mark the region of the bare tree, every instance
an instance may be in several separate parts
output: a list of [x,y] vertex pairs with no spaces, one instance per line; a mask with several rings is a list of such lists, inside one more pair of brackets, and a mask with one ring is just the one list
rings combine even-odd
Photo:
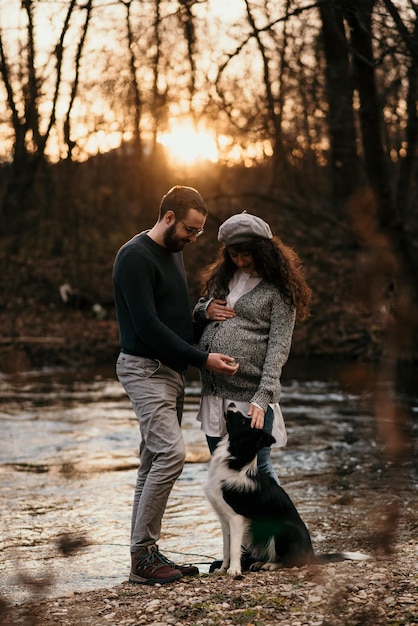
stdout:
[[330,139],[330,150],[331,172],[334,206],[341,207],[349,196],[356,191],[360,181],[359,162],[357,152],[355,126],[353,110],[353,81],[350,68],[349,48],[346,40],[342,0],[329,1],[318,4],[322,23],[321,39],[326,61],[325,69],[326,89],[328,104],[328,120]]
[[130,82],[129,90],[132,94],[131,100],[133,104],[134,115],[133,142],[135,157],[140,161],[142,157],[141,120],[142,108],[142,101],[139,83],[137,73],[137,61],[135,53],[135,45],[133,29],[131,21],[131,12],[132,0],[120,0],[126,9],[126,24],[127,40],[129,56]]
[[[93,4],[93,0],[87,0],[83,8],[85,11],[85,16],[84,25],[82,29],[75,56],[74,65],[74,77],[67,109],[64,121],[64,136],[67,147],[67,159],[71,161],[73,148],[75,144],[71,137],[71,116],[74,104],[78,91],[80,72],[80,67],[84,46],[86,40]],[[61,35],[60,46],[60,52],[61,56],[64,46],[64,39]]]
[[[0,42],[1,76],[5,87],[13,132],[13,155],[7,189],[3,200],[1,212],[3,221],[8,223],[8,228],[17,227],[31,206],[37,173],[46,161],[46,147],[57,118],[57,103],[61,89],[66,37],[76,5],[76,0],[69,0],[65,13],[59,37],[51,56],[53,60],[54,70],[42,74],[37,61],[37,49],[34,24],[36,4],[33,0],[22,0],[22,10],[26,19],[21,67],[16,66],[16,59],[11,59],[7,56],[4,43],[4,33],[0,31]],[[52,95],[50,99],[49,116],[45,124],[45,113],[40,114],[40,105],[46,96],[46,88]],[[91,10],[92,0],[88,0],[85,7],[88,16]],[[73,94],[75,95],[77,82],[75,80]],[[87,28],[88,20],[86,20],[84,35]],[[71,104],[68,111],[68,117],[71,110]]]
[[[111,5],[124,18],[110,28],[105,19],[108,3],[72,0],[48,3],[62,20],[46,69],[37,64],[36,15],[39,2],[24,0],[20,12],[27,18],[19,35],[24,37],[21,67],[9,55],[0,29],[1,71],[14,138],[13,172],[3,209],[13,216],[30,201],[37,165],[48,153],[47,145],[53,133],[64,139],[67,159],[76,159],[92,152],[87,147],[83,155],[78,122],[82,119],[86,129],[85,145],[99,130],[104,137],[111,129],[125,141],[131,133],[136,165],[143,159],[145,147],[157,153],[157,135],[169,125],[170,115],[192,115],[196,120],[208,115],[219,132],[230,136],[243,150],[262,146],[264,159],[271,163],[275,185],[287,184],[294,172],[302,172],[306,188],[308,170],[313,187],[318,179],[327,183],[321,186],[321,197],[341,206],[362,181],[374,186],[394,225],[395,215],[400,220],[399,208],[408,206],[414,190],[414,152],[417,139],[416,78],[416,2],[409,0],[397,9],[391,0],[320,0],[303,4],[290,0],[254,2],[242,0],[242,15],[229,34],[214,31],[204,12],[208,3],[197,0],[155,1],[145,3],[138,0],[119,0]],[[397,29],[407,62],[407,70],[402,77],[393,62],[398,51],[387,45],[378,58],[375,47],[383,40],[384,16]],[[382,119],[395,85],[407,104],[405,113],[397,109],[398,123],[384,125]],[[98,36],[96,46],[86,35],[98,28],[114,38],[114,43]],[[390,152],[398,149],[401,141],[404,155],[396,168],[390,160]],[[202,69],[211,50],[213,83]],[[97,75],[82,62],[88,53]],[[395,168],[399,171],[397,190],[393,185]],[[382,62],[391,72],[378,72]],[[49,109],[39,106],[49,100]],[[377,8],[383,16],[379,24]],[[97,21],[92,19],[93,5]]]
[[282,123],[283,89],[282,83],[284,75],[283,71],[286,53],[286,31],[285,29],[289,12],[290,0],[287,0],[285,6],[283,41],[281,47],[278,76],[280,85],[279,92],[275,94],[273,88],[273,80],[271,65],[268,52],[263,42],[261,31],[257,28],[255,19],[249,2],[245,0],[246,11],[248,20],[262,60],[264,86],[266,94],[266,105],[268,113],[268,121],[271,127],[269,135],[272,137],[273,151],[273,179],[277,179],[278,174],[284,174],[283,169],[284,164]]
[[180,24],[182,28],[187,48],[187,56],[190,67],[190,80],[189,84],[190,100],[192,100],[196,90],[196,65],[195,61],[196,41],[196,33],[193,12],[193,5],[196,4],[196,0],[179,0],[179,8],[178,13]]
[[[324,150],[324,121],[315,114],[324,107],[323,80],[317,66],[312,65],[316,55],[314,46],[318,38],[319,20],[313,27],[308,20],[320,3],[313,2],[302,6],[290,0],[274,3],[267,0],[262,3],[253,3],[243,0],[247,24],[242,25],[243,37],[237,40],[236,48],[227,55],[225,61],[220,65],[215,84],[224,110],[229,113],[230,121],[239,120],[238,142],[246,135],[256,143],[268,138],[272,147],[272,185],[281,187],[290,181],[289,173],[303,162],[306,174],[308,162],[315,163],[317,170],[323,159],[320,152]],[[240,77],[234,74],[233,65],[241,67]],[[242,70],[245,66],[248,58],[248,72]],[[317,172],[311,178],[317,180]],[[301,35],[309,32],[308,38]]]
[[406,113],[405,128],[405,136],[404,155],[400,162],[398,182],[396,192],[396,204],[400,216],[403,221],[408,221],[408,213],[412,208],[413,201],[410,196],[413,181],[417,174],[417,161],[416,157],[418,142],[418,113],[416,104],[418,99],[418,3],[408,0],[412,18],[409,28],[391,0],[384,0],[384,4],[393,20],[405,48],[407,71]]

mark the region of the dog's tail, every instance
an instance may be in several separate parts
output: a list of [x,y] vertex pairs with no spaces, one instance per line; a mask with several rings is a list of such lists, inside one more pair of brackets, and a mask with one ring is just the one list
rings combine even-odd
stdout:
[[374,558],[366,554],[360,552],[356,552],[344,551],[345,552],[327,553],[323,554],[315,555],[315,562],[320,564],[321,563],[323,564],[335,562],[340,562],[348,560],[357,561],[364,561],[371,560]]

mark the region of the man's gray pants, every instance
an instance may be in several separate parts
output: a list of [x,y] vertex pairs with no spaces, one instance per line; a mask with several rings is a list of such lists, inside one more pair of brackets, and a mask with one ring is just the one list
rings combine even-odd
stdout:
[[184,376],[153,359],[133,356],[121,353],[118,358],[116,366],[117,377],[128,395],[138,420],[141,436],[139,451],[140,459],[133,505],[131,531],[131,552],[135,552],[140,545],[158,541],[160,537],[162,519],[172,487],[182,471],[185,461],[185,446],[181,430],[181,419],[184,396]]

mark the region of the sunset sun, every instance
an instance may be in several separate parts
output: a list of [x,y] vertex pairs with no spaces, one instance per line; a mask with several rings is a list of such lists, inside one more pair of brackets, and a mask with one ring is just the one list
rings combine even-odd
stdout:
[[163,145],[170,157],[177,162],[187,165],[191,165],[197,162],[206,161],[216,162],[219,156],[215,136],[208,131],[196,129],[191,122],[185,122],[177,125],[169,132],[161,133],[158,137],[158,142]]

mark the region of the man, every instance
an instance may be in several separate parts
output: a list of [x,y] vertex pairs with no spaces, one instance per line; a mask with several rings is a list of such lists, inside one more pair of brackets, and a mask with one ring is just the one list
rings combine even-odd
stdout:
[[184,374],[188,365],[205,368],[218,374],[234,375],[238,368],[231,357],[222,354],[202,352],[193,346],[193,327],[187,284],[181,250],[189,243],[193,243],[202,234],[207,215],[207,207],[201,195],[193,188],[176,185],[162,198],[157,223],[149,230],[136,235],[121,248],[116,257],[113,274],[115,299],[119,326],[121,350],[117,363],[117,376],[129,397],[139,422],[141,435],[140,459],[132,513],[131,540],[131,570],[129,578],[131,582],[150,584],[171,582],[187,575],[197,575],[200,571],[194,566],[177,565],[160,553],[157,544],[160,535],[162,518],[174,483],[181,473],[185,462],[185,447],[180,427],[184,393]]

